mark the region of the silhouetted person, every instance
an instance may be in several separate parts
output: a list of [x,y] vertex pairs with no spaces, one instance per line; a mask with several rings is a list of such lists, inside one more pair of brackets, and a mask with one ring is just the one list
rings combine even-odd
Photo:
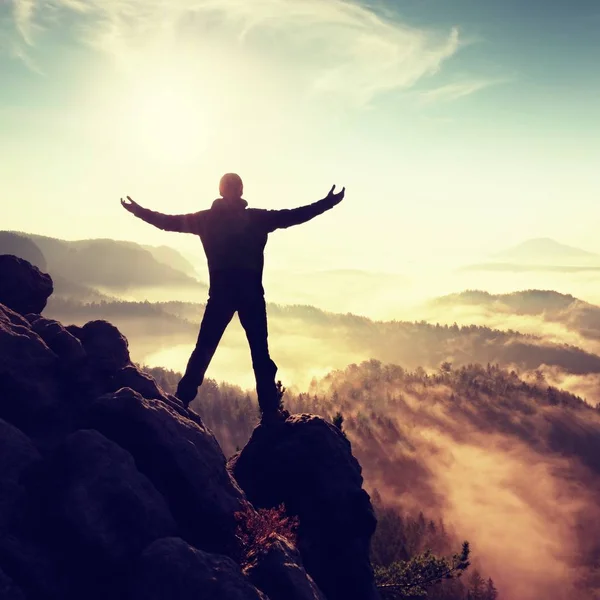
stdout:
[[183,215],[165,215],[142,207],[128,197],[129,202],[121,200],[122,205],[135,216],[163,230],[195,234],[200,237],[208,260],[210,283],[208,300],[195,348],[190,358],[184,375],[178,384],[177,397],[187,406],[195,397],[225,329],[237,311],[249,342],[260,408],[265,418],[278,413],[279,399],[275,378],[277,367],[269,356],[266,307],[262,282],[265,246],[269,232],[303,223],[332,208],[343,199],[345,188],[336,194],[334,185],[326,197],[312,204],[293,209],[276,210],[250,209],[243,197],[243,182],[237,174],[229,173],[222,177],[219,188],[221,197],[215,200],[210,209]]

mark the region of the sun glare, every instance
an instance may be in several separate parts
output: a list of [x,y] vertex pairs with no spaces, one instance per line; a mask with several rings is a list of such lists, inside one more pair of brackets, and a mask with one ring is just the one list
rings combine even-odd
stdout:
[[211,131],[209,125],[214,115],[202,99],[199,87],[179,81],[174,77],[145,80],[141,85],[137,85],[130,97],[131,101],[127,117],[127,130],[139,152],[161,161],[186,162],[196,160],[207,148]]

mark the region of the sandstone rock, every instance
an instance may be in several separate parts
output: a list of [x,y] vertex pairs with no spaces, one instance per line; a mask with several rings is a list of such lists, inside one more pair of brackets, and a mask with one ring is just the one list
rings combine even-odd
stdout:
[[167,538],[156,541],[144,551],[139,561],[131,587],[130,600],[269,600],[245,578],[238,565],[226,556],[210,554],[192,547],[180,538]]
[[143,372],[136,365],[131,364],[118,371],[114,377],[110,380],[110,389],[106,392],[117,392],[123,388],[128,388],[140,394],[143,398],[150,399],[158,399],[171,408],[181,416],[194,422],[204,430],[205,426],[200,416],[192,410],[184,407],[184,404],[176,396],[166,393],[151,376]]
[[52,351],[58,356],[61,361],[63,368],[71,368],[76,367],[82,363],[86,358],[86,354],[79,339],[74,336],[61,324],[57,321],[45,318],[38,315],[36,319],[31,322],[31,329],[40,336]]
[[246,447],[230,461],[230,466],[236,479],[255,507],[275,507],[284,502],[288,513],[299,516],[298,545],[305,568],[329,600],[364,600],[378,598],[369,557],[369,542],[377,524],[368,494],[362,488],[361,467],[351,453],[350,443],[339,430],[319,417],[308,415],[293,415],[278,426],[256,428]]
[[88,425],[96,429],[131,453],[140,471],[146,475],[167,500],[172,512],[187,540],[203,550],[237,556],[238,544],[235,534],[236,524],[234,513],[242,509],[246,499],[226,468],[226,460],[213,434],[204,426],[199,418],[194,423],[160,400],[147,400],[132,390],[125,388],[116,393],[104,396],[92,405],[89,412]]
[[156,539],[177,533],[177,527],[164,499],[147,478],[139,472],[130,454],[95,430],[80,430],[70,435],[45,463],[33,493],[40,497],[39,511],[53,522],[49,525],[62,539],[56,541],[59,547],[63,544],[69,546],[66,550],[76,562],[78,558],[82,561],[78,568],[104,572],[107,577],[112,570],[118,570],[137,557],[144,547]]
[[[75,337],[81,341],[82,341],[83,335],[83,327],[77,325],[71,324],[66,326],[65,325],[65,329]],[[29,314],[27,318],[30,318]]]
[[4,533],[6,528],[15,517],[14,513],[23,497],[25,491],[20,481],[20,477],[25,470],[41,458],[33,443],[28,437],[15,427],[0,419],[0,536]]
[[0,600],[26,600],[25,596],[20,588],[18,588],[6,574],[0,569]]
[[69,569],[57,556],[58,552],[53,548],[44,547],[26,536],[20,531],[18,535],[9,534],[0,538],[0,565],[10,579],[23,590],[27,599],[38,600],[78,600],[78,598],[73,598],[69,593],[71,587],[68,575]]
[[[107,321],[92,321],[83,326],[64,326],[39,314],[49,293],[46,276],[13,257],[0,259],[0,301],[6,297],[22,314],[0,304],[0,420],[0,488],[0,600],[106,600],[218,599],[222,600],[326,600],[372,600],[377,597],[367,553],[376,521],[348,440],[335,427],[311,415],[293,416],[280,423],[257,427],[247,447],[229,463],[237,479],[257,507],[275,507],[284,502],[289,513],[299,516],[298,550],[282,537],[253,555],[249,565],[236,531],[238,510],[256,514],[228,469],[221,448],[200,417],[131,364],[126,337]],[[14,269],[29,283],[6,286],[6,269]]]
[[135,365],[128,365],[117,372],[113,380],[114,390],[115,392],[122,388],[129,388],[137,392],[143,397],[147,399],[158,399],[167,400],[167,396],[154,379],[148,375],[142,372]]
[[47,300],[53,291],[53,285],[51,277],[43,272],[25,260],[12,255],[2,254],[0,258],[0,303],[23,315],[30,313],[41,313],[46,306]]
[[59,403],[57,372],[59,359],[38,335],[32,331],[27,321],[0,304],[0,417],[15,425],[29,435],[38,426],[51,427],[53,420],[52,413],[56,411]]
[[99,372],[113,374],[130,364],[130,358],[127,340],[116,327],[104,320],[89,321],[82,328],[70,326],[65,329],[80,340],[92,366]]
[[[29,321],[24,317],[7,306],[0,303],[0,320],[2,320],[13,325],[17,325],[29,328]],[[40,316],[37,314],[36,318]]]
[[246,569],[246,574],[254,585],[268,596],[270,600],[327,600],[310,576],[306,573],[298,550],[286,540],[280,536],[264,553],[257,556],[255,562]]

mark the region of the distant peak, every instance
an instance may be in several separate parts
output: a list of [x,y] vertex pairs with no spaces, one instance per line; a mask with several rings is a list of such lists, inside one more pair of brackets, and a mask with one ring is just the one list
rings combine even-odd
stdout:
[[545,237],[529,239],[496,254],[495,257],[505,259],[507,258],[527,261],[544,259],[547,263],[553,259],[564,259],[587,258],[599,257],[597,254],[572,246],[561,243],[551,238]]

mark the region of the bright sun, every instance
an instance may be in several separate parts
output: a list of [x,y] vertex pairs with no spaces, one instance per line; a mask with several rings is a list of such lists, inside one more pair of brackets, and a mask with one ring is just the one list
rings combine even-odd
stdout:
[[199,89],[175,77],[153,78],[135,86],[129,97],[131,102],[127,114],[127,130],[138,151],[162,161],[185,162],[194,160],[207,149],[209,138],[209,112],[206,106],[202,106],[202,101]]

